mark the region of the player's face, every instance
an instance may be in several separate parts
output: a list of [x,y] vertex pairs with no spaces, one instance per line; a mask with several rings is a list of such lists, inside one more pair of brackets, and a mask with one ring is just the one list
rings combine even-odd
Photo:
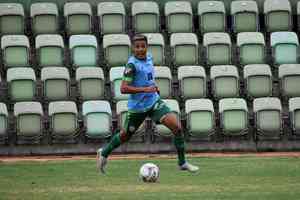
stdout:
[[139,59],[145,59],[147,54],[147,45],[146,41],[142,40],[138,40],[134,42],[133,47],[133,52],[136,58],[137,57]]

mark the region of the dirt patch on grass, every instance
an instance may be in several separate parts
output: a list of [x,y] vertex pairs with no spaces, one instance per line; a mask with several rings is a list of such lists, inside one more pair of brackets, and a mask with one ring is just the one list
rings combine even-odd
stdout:
[[[68,155],[66,156],[0,156],[0,162],[7,162],[30,161],[38,161],[42,162],[47,161],[52,161],[75,160],[84,160],[95,159],[95,155]],[[245,156],[264,157],[300,157],[300,152],[274,152],[252,153],[238,153],[234,152],[236,153],[194,153],[188,154],[188,157],[241,157]],[[128,159],[135,159],[133,160],[140,159],[161,159],[176,158],[176,154],[126,154],[118,155],[114,154],[109,158],[113,160]]]

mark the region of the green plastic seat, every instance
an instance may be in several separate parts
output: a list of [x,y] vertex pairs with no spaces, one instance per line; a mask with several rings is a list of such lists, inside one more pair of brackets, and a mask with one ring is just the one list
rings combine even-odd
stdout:
[[196,98],[203,98],[207,96],[207,86],[206,82],[207,80],[205,70],[202,66],[182,66],[178,68],[178,75],[179,85],[181,97],[185,99]]
[[37,102],[32,102],[28,101],[26,102],[19,102],[14,105],[14,115],[16,119],[16,128],[17,140],[20,139],[38,139],[42,137],[43,135],[43,116],[44,116],[42,107],[41,103]]
[[111,90],[113,98],[115,101],[126,100],[129,98],[129,94],[122,94],[120,90],[121,85],[124,71],[125,67],[114,67],[110,69],[109,73],[111,86]]
[[238,71],[236,67],[232,65],[219,65],[217,66],[212,66],[210,72],[210,76],[212,84],[212,91],[214,98],[218,99],[225,98],[229,98],[238,97],[239,95],[239,88],[240,90],[239,82],[239,78]]
[[169,68],[170,67],[162,66],[158,66],[154,68],[155,78],[155,82],[156,84],[160,90],[160,97],[163,98],[168,98],[172,96],[172,77],[171,72]]
[[104,57],[106,62],[109,68],[110,67],[121,66],[126,64],[131,52],[131,43],[128,35],[124,34],[110,34],[108,35],[104,35],[103,40]]
[[199,1],[198,5],[198,9],[199,27],[201,33],[216,32],[225,32],[226,28],[226,13],[224,3],[221,1]]
[[215,131],[215,119],[214,115],[215,115],[212,101],[209,99],[190,99],[185,102],[185,113],[187,117],[187,129],[190,135],[198,137],[203,137],[208,136],[214,133]]
[[117,101],[116,106],[116,112],[118,120],[118,127],[119,129],[123,129],[124,127],[126,117],[128,110],[128,101],[126,100],[119,100],[121,101]]
[[7,71],[7,81],[9,85],[9,94],[11,101],[16,101],[14,102],[21,101],[31,101],[35,99],[36,93],[36,77],[33,69],[31,68],[23,67],[19,67],[17,68],[9,68]]
[[2,35],[7,34],[24,34],[25,30],[25,23],[24,25],[25,18],[24,9],[22,5],[23,4],[15,3],[0,3],[0,32]]
[[37,35],[38,34],[54,34],[58,33],[59,29],[59,17],[57,5],[54,3],[32,3],[30,7],[30,14],[31,18],[32,32]]
[[293,131],[295,134],[299,134],[300,126],[300,97],[289,98],[289,111],[290,121],[291,127]]
[[83,34],[87,34],[91,33],[92,27],[92,10],[90,4],[86,2],[69,2],[64,4],[64,9],[65,25],[65,29],[68,35]]
[[133,20],[133,28],[135,32],[142,33],[155,33],[160,31],[160,17],[159,8],[157,3],[153,1],[135,1],[134,3],[133,1],[131,8]]
[[43,67],[41,71],[41,79],[43,83],[43,95],[46,100],[51,100],[49,101],[58,100],[65,100],[69,98],[70,94],[70,76],[67,68],[63,67]]
[[82,100],[90,100],[103,99],[104,97],[104,93],[105,89],[104,86],[105,82],[104,75],[102,68],[94,67],[81,67],[76,70],[76,78],[79,94]]
[[53,34],[44,34],[36,36],[35,41],[36,49],[37,59],[39,66],[43,67],[52,66],[62,66],[64,63],[64,44],[63,39],[61,35]]
[[165,3],[164,12],[166,19],[166,26],[169,33],[177,33],[192,32],[193,30],[193,14],[191,4],[189,1],[169,1]]
[[219,106],[220,124],[222,131],[223,134],[228,135],[242,135],[247,134],[248,128],[248,110],[247,105],[245,100],[240,98],[224,98],[226,99],[221,99],[219,102]]
[[245,0],[240,0],[238,1],[232,1],[231,4],[231,13],[233,24],[233,30],[235,33],[246,32],[254,32],[258,31],[259,23],[259,13],[257,4],[255,1]]
[[173,55],[173,59],[172,57],[175,66],[186,65],[194,65],[198,64],[198,54],[199,56],[198,49],[198,39],[195,33],[173,33],[171,36],[170,40],[170,44],[172,49]]
[[266,64],[250,64],[252,65],[247,65],[245,66],[243,71],[244,77],[244,82],[246,86],[246,92],[247,96],[251,99],[253,98],[264,97],[272,96],[272,74],[270,66]]
[[272,53],[273,61],[275,65],[286,64],[294,64],[298,63],[298,51],[299,43],[298,38],[296,33],[292,32],[275,32],[271,34],[271,41]]
[[280,100],[276,97],[261,97],[263,98],[258,98],[254,99],[253,104],[253,110],[255,118],[255,125],[257,132],[257,134],[265,136],[274,137],[278,136],[279,134],[282,130],[282,122],[281,118],[282,112],[282,108]]
[[205,33],[203,39],[203,44],[206,50],[206,61],[208,65],[219,65],[230,64],[231,62],[231,41],[230,37],[228,33]]
[[280,92],[283,97],[289,97],[287,98],[294,97],[300,97],[300,89],[299,85],[300,77],[300,65],[298,64],[282,64],[284,65],[280,65],[279,69],[278,74],[280,81]]
[[30,49],[29,40],[27,36],[23,35],[6,35],[1,38],[1,46],[2,52],[3,64],[6,68],[13,67],[26,67],[30,66]]
[[149,33],[147,34],[143,34],[147,37],[148,47],[147,52],[150,52],[153,58],[153,64],[158,66],[159,65],[164,65],[165,61],[165,44],[164,39],[161,33]]
[[53,139],[61,139],[74,138],[76,135],[78,127],[78,119],[77,121],[78,114],[77,107],[75,103],[76,102],[68,101],[53,101],[55,102],[50,102],[48,108],[48,113],[50,121],[50,133]]
[[85,101],[82,106],[82,113],[84,117],[84,122],[86,129],[85,135],[89,138],[105,138],[111,136],[112,132],[111,130],[112,124],[112,113],[111,108],[109,102],[105,101],[96,100],[92,101]]
[[73,65],[73,66],[77,67],[86,66],[90,66],[95,67],[97,64],[97,60],[98,54],[97,56],[98,49],[97,40],[95,36],[93,35],[72,35],[69,40],[69,46],[71,53],[71,61]]
[[8,113],[6,104],[5,104],[1,102],[0,103],[0,140],[4,140],[7,139],[8,135]]
[[292,21],[291,14],[292,16],[291,6],[289,0],[265,0],[264,3],[265,26],[267,32],[286,31],[290,31],[292,27]]

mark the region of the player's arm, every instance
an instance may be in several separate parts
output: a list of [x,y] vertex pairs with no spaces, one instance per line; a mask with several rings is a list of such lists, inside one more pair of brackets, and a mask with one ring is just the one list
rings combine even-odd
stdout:
[[132,64],[130,63],[126,65],[124,72],[123,78],[120,89],[122,94],[127,94],[144,93],[150,93],[155,92],[157,91],[157,87],[153,86],[147,87],[136,87],[131,85],[132,82],[135,74],[135,66]]

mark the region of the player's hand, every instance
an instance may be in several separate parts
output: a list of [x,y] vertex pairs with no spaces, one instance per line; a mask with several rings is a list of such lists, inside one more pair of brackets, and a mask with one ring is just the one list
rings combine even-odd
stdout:
[[149,86],[151,87],[146,87],[144,88],[144,92],[147,93],[157,92],[157,89],[159,89],[155,86]]

